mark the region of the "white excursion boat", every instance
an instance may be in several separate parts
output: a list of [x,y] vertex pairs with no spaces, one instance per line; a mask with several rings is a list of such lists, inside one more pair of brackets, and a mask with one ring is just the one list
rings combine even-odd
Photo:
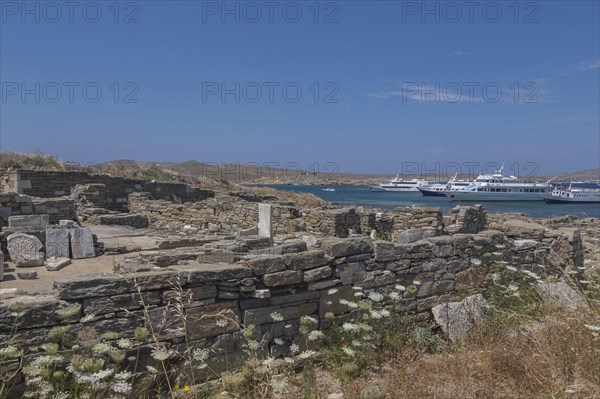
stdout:
[[600,189],[572,188],[572,182],[567,189],[560,188],[553,190],[549,195],[545,195],[543,198],[545,202],[550,204],[571,203],[600,203]]
[[440,183],[425,185],[417,189],[422,193],[423,196],[438,196],[442,197],[446,196],[446,192],[456,191],[468,186],[472,183],[466,180],[457,180],[457,175],[456,175],[445,184],[438,184]]
[[467,186],[455,191],[445,191],[444,194],[452,200],[459,201],[542,201],[544,197],[552,192],[553,187],[550,183],[553,179],[543,183],[538,182],[532,183],[519,181],[518,177],[512,176],[504,176],[502,173],[503,166],[500,170],[493,174],[483,174],[478,176],[472,183]]
[[336,191],[335,188],[323,188],[322,191],[327,191],[332,192]]
[[420,179],[414,179],[408,180],[400,179],[398,173],[395,178],[388,183],[382,183],[374,187],[374,189],[379,190],[387,191],[408,192],[417,192],[419,187],[425,186],[428,182],[424,180]]

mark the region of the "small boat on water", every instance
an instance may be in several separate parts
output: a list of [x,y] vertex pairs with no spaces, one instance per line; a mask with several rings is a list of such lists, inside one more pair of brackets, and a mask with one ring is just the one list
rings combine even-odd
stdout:
[[417,179],[405,180],[400,178],[398,173],[395,178],[388,183],[382,183],[375,186],[370,189],[380,191],[410,192],[417,192],[419,188],[430,183],[422,179]]
[[543,198],[546,203],[551,204],[580,203],[600,203],[600,189],[572,188],[572,182],[567,189],[558,188],[552,191],[549,195],[545,195]]
[[332,192],[336,191],[335,188],[323,188],[322,191],[325,191]]
[[423,196],[430,196],[445,197],[447,192],[456,191],[468,186],[472,182],[465,180],[457,180],[457,175],[456,175],[445,184],[436,183],[428,184],[418,188]]

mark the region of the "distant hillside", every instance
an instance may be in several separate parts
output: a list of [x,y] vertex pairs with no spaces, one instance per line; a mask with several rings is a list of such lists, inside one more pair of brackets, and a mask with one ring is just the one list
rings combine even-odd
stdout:
[[583,171],[571,173],[563,173],[558,176],[558,180],[563,181],[591,181],[600,182],[600,168],[594,168],[596,169],[591,169]]
[[[91,173],[106,174],[117,177],[123,177],[166,182],[184,182],[192,185],[210,189],[240,189],[239,184],[277,184],[358,185],[369,185],[390,180],[395,175],[358,174],[344,173],[326,165],[320,165],[321,171],[299,170],[292,166],[286,169],[239,163],[205,163],[194,160],[182,162],[143,162],[132,160],[115,160],[96,164],[82,165],[65,162],[54,156],[44,154],[39,151],[33,154],[19,154],[7,152],[0,152],[0,169],[13,168],[56,170],[84,170]],[[583,171],[558,174],[556,182],[583,181],[600,181],[600,167]],[[404,178],[424,178],[420,175],[405,175]],[[532,179],[544,180],[554,176],[540,176]],[[431,176],[431,180],[441,176]],[[462,178],[472,178],[472,176],[462,176]]]

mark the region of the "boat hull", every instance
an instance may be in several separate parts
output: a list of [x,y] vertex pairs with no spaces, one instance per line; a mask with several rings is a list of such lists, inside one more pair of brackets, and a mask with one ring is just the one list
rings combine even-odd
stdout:
[[445,192],[445,195],[452,200],[457,201],[488,201],[492,202],[505,201],[523,201],[532,202],[536,201],[539,202],[543,201],[542,193],[536,194],[510,193],[479,192],[466,192],[457,191],[453,192]]
[[444,191],[432,191],[420,188],[420,189],[417,190],[420,191],[423,196],[436,197],[445,197],[446,195]]
[[553,198],[544,198],[544,201],[549,204],[600,204],[600,200],[573,200],[569,199]]

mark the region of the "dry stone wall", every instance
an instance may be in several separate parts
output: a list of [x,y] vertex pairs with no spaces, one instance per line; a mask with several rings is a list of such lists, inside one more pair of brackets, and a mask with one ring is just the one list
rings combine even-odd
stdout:
[[67,197],[49,198],[37,198],[12,192],[13,193],[0,193],[0,227],[4,227],[8,226],[8,217],[13,216],[43,214],[48,214],[50,223],[55,224],[63,219],[68,220],[77,220],[76,206],[73,200]]
[[[567,235],[546,230],[540,234],[535,227],[508,225],[505,232],[490,230],[474,234],[432,237],[408,243],[373,241],[367,237],[335,238],[321,239],[310,249],[300,240],[297,245],[289,244],[264,252],[249,251],[244,258],[234,263],[193,263],[170,266],[159,272],[83,276],[55,282],[53,293],[5,297],[0,305],[0,340],[8,340],[12,326],[17,326],[17,341],[24,351],[26,363],[33,359],[49,339],[50,330],[57,326],[67,326],[67,335],[75,337],[82,330],[91,327],[99,334],[114,332],[120,337],[132,337],[135,327],[152,326],[160,341],[175,351],[182,351],[183,338],[210,351],[208,363],[212,372],[220,372],[241,362],[245,354],[240,350],[241,326],[253,324],[257,340],[269,342],[267,350],[274,357],[291,356],[291,344],[305,345],[298,332],[299,317],[309,314],[319,322],[315,327],[326,331],[332,324],[326,314],[344,318],[351,310],[350,302],[356,302],[356,286],[367,296],[371,291],[383,294],[383,305],[395,305],[395,310],[419,320],[428,319],[434,306],[444,302],[461,300],[465,295],[482,292],[486,283],[494,274],[509,270],[524,276],[535,273],[542,277],[552,274],[561,274],[580,265],[578,253],[581,243],[577,232]],[[183,311],[187,319],[185,326],[177,311],[174,287],[181,286],[186,297]],[[387,293],[398,290],[397,285],[404,287],[401,297],[396,299]],[[149,348],[146,343],[131,351],[148,354]],[[552,256],[560,256],[561,262],[552,261]],[[85,323],[79,322],[83,316],[89,316]]]
[[[102,201],[106,203],[97,205],[112,210],[128,212],[127,196],[132,192],[151,192],[154,198],[175,200],[181,202],[196,201],[211,197],[215,194],[211,191],[192,188],[186,184],[168,183],[160,183],[116,177],[105,175],[91,175],[85,172],[75,171],[66,172],[50,171],[17,170],[9,174],[8,178],[3,183],[3,191],[12,191],[36,197],[46,198],[59,197],[71,194],[71,191],[77,189],[81,195],[87,195],[91,201]],[[78,185],[90,186],[86,188],[77,188]],[[104,188],[99,187],[104,184]]]
[[[428,236],[438,235],[442,233],[444,224],[440,208],[398,208],[392,211],[379,211],[363,208],[328,206],[313,208],[303,208],[293,205],[276,203],[274,198],[258,198],[263,201],[273,201],[273,232],[277,234],[300,232],[344,238],[354,234],[368,235],[375,229],[382,238],[391,240],[399,233],[407,229],[423,229],[429,232]],[[255,197],[249,200],[232,193],[217,193],[215,197],[193,203],[180,204],[165,200],[157,200],[149,193],[134,193],[129,196],[130,212],[146,215],[155,227],[168,226],[175,229],[190,225],[200,228],[213,225],[217,231],[235,231],[255,227],[258,222],[258,211]]]

